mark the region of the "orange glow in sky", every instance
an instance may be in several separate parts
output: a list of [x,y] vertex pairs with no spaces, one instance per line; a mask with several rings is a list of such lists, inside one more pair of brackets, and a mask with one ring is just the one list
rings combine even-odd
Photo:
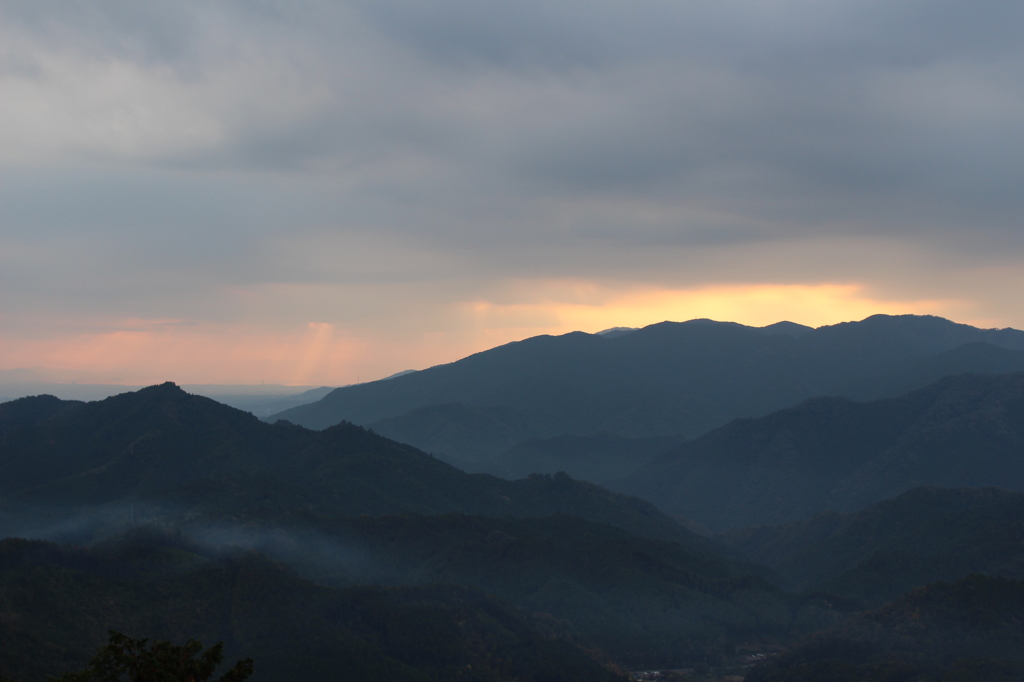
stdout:
[[953,314],[965,304],[954,300],[889,301],[872,299],[861,286],[832,284],[810,285],[742,285],[716,286],[684,290],[642,289],[620,293],[593,285],[578,284],[576,301],[560,301],[544,300],[527,303],[496,304],[488,301],[475,302],[469,305],[482,328],[530,327],[530,321],[542,323],[532,328],[546,327],[560,333],[576,330],[595,331],[615,326],[639,327],[667,320],[678,321],[700,318],[737,322],[752,326],[762,326],[783,320],[788,320],[815,327],[845,321],[862,319],[873,314],[901,314],[906,313]]
[[525,285],[498,300],[479,299],[458,304],[457,324],[444,331],[425,331],[397,326],[387,331],[361,332],[336,323],[310,322],[304,328],[285,333],[168,321],[127,321],[114,331],[32,340],[0,338],[6,368],[43,367],[56,372],[74,372],[78,382],[144,384],[160,382],[313,385],[340,385],[381,378],[398,371],[454,361],[468,354],[538,334],[561,334],[576,330],[594,332],[617,326],[639,327],[667,320],[682,321],[701,317],[761,326],[784,320],[815,326],[859,319],[875,314],[937,314],[964,321],[965,302],[953,300],[890,301],[874,299],[857,285],[733,285],[678,290],[631,288],[622,290],[585,281]]

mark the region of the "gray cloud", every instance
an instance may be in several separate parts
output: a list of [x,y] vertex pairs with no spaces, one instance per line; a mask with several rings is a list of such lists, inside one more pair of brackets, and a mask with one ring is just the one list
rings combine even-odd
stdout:
[[[1012,2],[759,0],[751,2],[583,0],[500,2],[384,0],[228,2],[0,0],[0,176],[0,280],[8,316],[20,311],[214,319],[246,315],[227,292],[278,285],[368,287],[363,300],[337,303],[356,317],[374,304],[401,315],[400,287],[418,287],[417,302],[430,291],[446,302],[517,279],[605,279],[672,286],[735,281],[809,282],[835,278],[909,291],[954,281],[963,286],[979,268],[1012,268],[1024,254],[1020,217],[1024,208],[1024,44],[1024,7]],[[980,277],[971,297],[984,298],[989,280]],[[899,263],[882,252],[919,254]],[[312,303],[293,316],[314,315]]]

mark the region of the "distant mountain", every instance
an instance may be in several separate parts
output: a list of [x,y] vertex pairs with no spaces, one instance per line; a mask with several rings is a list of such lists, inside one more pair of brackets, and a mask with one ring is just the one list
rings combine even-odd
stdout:
[[556,430],[553,424],[545,424],[543,419],[502,407],[472,407],[458,403],[418,408],[403,415],[372,423],[368,428],[400,442],[418,442],[417,447],[430,453],[473,452],[473,459],[463,460],[450,456],[442,457],[445,461],[469,473],[486,473],[508,479],[524,478],[532,473],[554,474],[560,471],[571,472],[573,477],[602,485],[626,477],[658,455],[685,440],[678,436],[657,436],[642,438],[631,438],[608,432],[585,435],[565,435],[544,438],[541,434]]
[[630,333],[636,330],[638,328],[626,327],[615,327],[607,329],[595,333],[606,338],[612,338]]
[[[334,387],[297,387],[278,385],[229,385],[197,384],[182,386],[187,392],[212,398],[222,403],[263,417],[318,400],[332,391]],[[96,401],[124,393],[140,390],[143,386],[108,384],[74,384],[37,381],[33,382],[6,382],[0,371],[0,403],[26,397],[42,395],[51,395],[64,400],[87,401]]]
[[980,576],[972,576],[953,583],[937,583],[911,593],[877,610],[854,617],[838,627],[813,635],[773,660],[752,670],[746,677],[746,682],[807,682],[880,681],[951,682],[955,681],[1014,682],[1024,677],[1024,581]]
[[[769,572],[738,559],[715,542],[691,533],[647,503],[559,474],[508,481],[485,475],[469,475],[421,452],[347,423],[317,433],[288,423],[267,424],[248,414],[166,384],[92,403],[64,403],[48,397],[26,399],[0,410],[32,415],[0,435],[0,535],[47,536],[86,545],[143,520],[178,527],[218,545],[232,544],[230,538],[258,531],[274,539],[268,552],[323,582],[408,584],[451,582],[492,591],[529,613],[546,613],[574,635],[599,644],[620,659],[642,662],[686,661],[754,634],[787,632],[794,614],[791,599],[760,577]],[[142,599],[139,608],[163,608]]]
[[640,535],[698,545],[706,544],[648,504],[565,476],[536,476],[515,482],[482,475],[468,475],[414,448],[387,439],[347,423],[317,433],[287,423],[267,424],[247,413],[186,392],[170,383],[92,403],[63,403],[50,397],[31,398],[0,406],[0,424],[6,415],[33,415],[28,422],[0,434],[0,513],[0,531],[17,532],[26,517],[38,526],[44,516],[62,518],[79,516],[81,509],[102,509],[125,518],[134,504],[140,514],[249,513],[259,510],[265,518],[301,509],[336,517],[412,512],[526,516],[572,514],[625,529]]
[[923,486],[853,514],[824,513],[804,521],[778,526],[763,526],[734,531],[723,536],[749,559],[772,567],[790,588],[801,590],[816,589],[859,598],[875,605],[932,582],[957,580],[973,573],[1024,579],[1024,547],[1019,539],[1024,536],[1024,494],[996,488],[943,489]]
[[788,321],[782,321],[759,328],[763,333],[778,334],[783,334],[798,338],[814,331],[813,327],[799,324]]
[[1006,374],[1024,371],[1024,351],[1009,349],[982,342],[974,342],[940,353],[908,362],[906,366],[882,378],[868,377],[857,380],[847,385],[842,394],[853,399],[866,400],[898,396],[927,385],[948,376],[963,374]]
[[660,454],[684,442],[682,437],[629,438],[605,432],[587,436],[566,435],[540,439],[526,439],[512,445],[502,453],[488,460],[462,464],[466,471],[487,473],[510,479],[522,478],[533,472],[542,473],[555,473],[559,471],[572,471],[576,477],[602,485],[606,485],[630,475]]
[[228,392],[232,387],[225,387],[226,392],[216,392],[199,387],[184,386],[183,389],[191,393],[208,397],[222,403],[251,413],[258,417],[265,417],[289,409],[317,401],[333,391],[334,387],[324,387],[314,388],[292,394],[270,393],[236,393]]
[[853,511],[921,485],[955,487],[996,485],[1024,491],[1024,374],[1006,375],[965,375],[948,378],[898,398],[859,403],[843,398],[817,398],[758,419],[739,419],[662,455],[613,488],[652,501],[665,512],[689,517],[716,531],[761,524],[779,524],[803,519],[826,510]]
[[394,373],[380,380],[385,381],[416,372],[419,370],[408,369],[410,370],[405,370]]
[[[416,442],[418,448],[430,453],[472,453],[472,459],[464,462],[453,456],[444,456],[444,460],[468,471],[479,469],[474,465],[499,456],[508,449],[525,440],[535,439],[550,430],[541,424],[536,416],[502,406],[471,407],[461,403],[449,403],[417,408],[399,416],[378,420],[367,426],[374,431],[398,441],[408,443]],[[536,473],[548,473],[537,469]]]
[[144,386],[137,386],[110,384],[78,384],[52,383],[40,381],[22,382],[7,382],[0,380],[0,403],[12,401],[20,398],[41,395],[51,395],[66,400],[89,401],[101,400],[123,392],[138,390]]
[[522,680],[610,681],[621,678],[605,669],[548,622],[528,616],[479,591],[452,585],[332,588],[311,584],[281,565],[253,553],[225,553],[197,545],[181,537],[142,529],[92,549],[62,547],[48,543],[9,539],[0,541],[0,677],[28,681],[83,668],[111,628],[133,637],[182,642],[193,637],[208,645],[225,642],[225,661],[254,658],[253,682],[300,679],[312,682],[345,679],[423,682],[459,679],[518,682]]
[[[955,372],[1024,371],[1024,332],[1010,329],[983,330],[935,317],[878,315],[859,321],[812,329],[786,321],[762,328],[705,320],[661,323],[622,334],[591,335],[578,332],[556,337],[541,336],[506,345],[405,376],[337,389],[318,401],[272,416],[319,430],[347,419],[460,464],[500,458],[523,441],[567,435],[586,436],[604,432],[626,437],[698,436],[737,417],[758,417],[818,395],[843,395],[865,399],[893,396]],[[580,476],[570,462],[562,469]],[[974,347],[955,352],[968,343]]]

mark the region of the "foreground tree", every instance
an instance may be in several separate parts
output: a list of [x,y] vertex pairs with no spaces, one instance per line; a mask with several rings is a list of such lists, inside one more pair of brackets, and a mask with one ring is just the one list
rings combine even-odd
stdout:
[[[204,682],[210,679],[223,659],[223,642],[219,643],[206,650],[200,642],[191,639],[181,646],[165,641],[157,641],[150,643],[148,639],[135,640],[115,631],[110,631],[108,643],[99,649],[90,662],[90,667],[78,672],[69,673],[57,678],[50,677],[50,682],[121,682],[126,678],[131,682]],[[253,673],[252,659],[243,659],[219,678],[215,682],[243,682]]]

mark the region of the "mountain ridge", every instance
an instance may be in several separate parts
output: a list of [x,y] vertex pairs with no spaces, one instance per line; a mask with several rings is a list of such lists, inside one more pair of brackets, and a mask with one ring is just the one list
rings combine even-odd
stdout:
[[[864,320],[811,329],[787,322],[760,328],[709,320],[659,323],[609,338],[580,332],[524,339],[402,377],[337,389],[320,400],[273,416],[318,429],[343,420],[362,424],[463,466],[502,456],[524,441],[562,436],[588,436],[601,432],[632,438],[676,436],[692,438],[737,418],[762,416],[818,395],[844,395],[860,399],[886,397],[922,386],[946,374],[973,371],[1024,371],[1024,332],[1012,329],[984,330],[936,317],[875,315]],[[963,345],[981,343],[989,345],[946,356]],[[570,461],[564,470],[575,475]]]
[[[469,475],[423,452],[346,422],[319,432],[282,422],[269,425],[248,413],[185,392],[170,382],[92,403],[60,403],[51,398],[24,399],[15,405],[20,412],[38,410],[44,419],[0,432],[0,509],[16,520],[20,509],[47,507],[71,514],[75,508],[150,506],[179,513],[240,512],[262,508],[267,514],[303,509],[336,516],[452,512],[496,516],[574,513],[642,535],[703,546],[708,544],[647,503],[561,474],[508,481],[481,474]],[[13,408],[0,404],[0,419]]]
[[626,479],[611,486],[618,491],[642,495],[668,513],[686,516],[714,530],[801,520],[824,510],[853,511],[924,484],[957,487],[995,485],[1024,490],[1024,473],[1020,453],[1024,451],[1024,373],[1002,375],[964,375],[949,377],[900,397],[868,402],[832,397],[815,398],[761,418],[737,420],[663,454]]
[[826,512],[811,518],[780,526],[760,526],[733,531],[720,536],[750,560],[762,563],[775,570],[789,589],[820,590],[858,598],[877,605],[913,589],[935,582],[958,580],[972,573],[1024,579],[1024,549],[1018,541],[1024,531],[1024,493],[998,488],[940,488],[927,486],[916,488],[853,513]]
[[750,682],[805,682],[871,680],[914,680],[920,682],[939,682],[957,680],[1016,681],[1024,674],[1024,630],[1020,616],[1024,606],[1024,581],[973,575],[952,583],[938,582],[902,596],[875,610],[855,616],[838,626],[811,636],[793,646],[776,658],[753,669],[745,678]]

